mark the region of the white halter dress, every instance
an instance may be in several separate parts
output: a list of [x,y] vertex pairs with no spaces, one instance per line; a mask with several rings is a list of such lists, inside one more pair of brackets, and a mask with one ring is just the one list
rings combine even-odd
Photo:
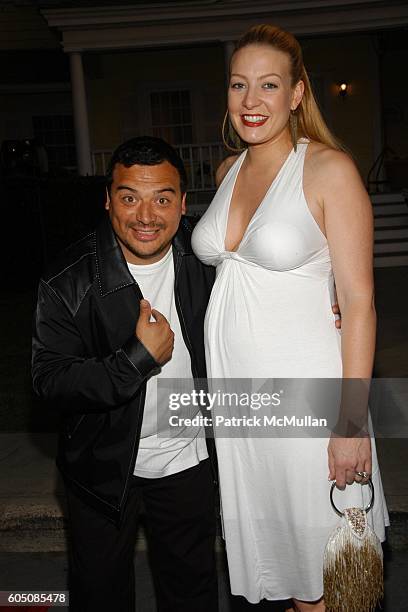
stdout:
[[[341,334],[335,327],[332,309],[333,276],[327,241],[309,210],[303,191],[303,169],[307,143],[302,141],[289,155],[252,218],[236,252],[225,250],[225,239],[230,202],[237,176],[246,154],[241,155],[226,175],[212,203],[194,230],[193,248],[200,261],[217,267],[216,279],[205,319],[205,336],[208,376],[214,378],[342,378]],[[322,571],[323,552],[329,535],[339,520],[329,503],[327,437],[303,438],[224,438],[215,436],[219,466],[223,523],[232,593],[245,596],[249,602],[295,598],[308,601],[318,600],[323,594]],[[373,439],[373,481],[376,493],[374,508],[368,515],[369,521],[381,540],[389,523]],[[367,505],[369,496],[368,487],[355,484],[338,493],[343,507]]]

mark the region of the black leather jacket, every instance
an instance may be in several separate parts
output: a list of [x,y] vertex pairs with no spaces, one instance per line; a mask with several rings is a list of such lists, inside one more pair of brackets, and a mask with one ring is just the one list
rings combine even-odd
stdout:
[[[33,381],[36,392],[53,403],[63,414],[63,426],[60,434],[57,464],[69,486],[73,487],[82,499],[116,523],[120,523],[130,480],[134,470],[142,422],[147,378],[158,372],[158,364],[134,334],[139,311],[140,290],[129,271],[107,215],[96,230],[69,248],[40,280],[34,326],[32,365]],[[206,377],[203,335],[203,321],[214,278],[214,269],[201,264],[192,252],[190,242],[192,225],[183,217],[173,242],[176,306],[185,343],[191,356],[193,377]]]

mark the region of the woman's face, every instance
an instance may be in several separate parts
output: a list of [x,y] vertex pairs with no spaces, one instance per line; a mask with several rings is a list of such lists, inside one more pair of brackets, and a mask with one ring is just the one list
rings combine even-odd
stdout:
[[228,107],[231,123],[241,139],[250,145],[266,143],[276,139],[287,127],[290,110],[296,108],[300,102],[303,92],[303,82],[301,81],[293,88],[291,83],[290,62],[288,55],[267,45],[254,44],[245,47],[236,52],[232,58],[230,82],[228,93]]

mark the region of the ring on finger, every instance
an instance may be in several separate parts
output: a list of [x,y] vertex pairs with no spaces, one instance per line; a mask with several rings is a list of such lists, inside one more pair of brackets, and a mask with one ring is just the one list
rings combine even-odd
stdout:
[[356,471],[355,474],[361,478],[364,479],[370,478],[370,474],[368,472],[364,471]]

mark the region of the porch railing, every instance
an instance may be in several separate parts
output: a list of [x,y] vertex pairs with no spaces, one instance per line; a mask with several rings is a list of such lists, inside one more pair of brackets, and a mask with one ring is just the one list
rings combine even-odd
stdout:
[[[188,180],[189,204],[194,207],[200,207],[209,203],[215,191],[215,173],[219,164],[228,154],[222,143],[215,143],[186,144],[174,146],[185,164]],[[108,162],[112,154],[112,150],[94,150],[92,154],[93,171],[94,175],[101,175],[105,174]]]

